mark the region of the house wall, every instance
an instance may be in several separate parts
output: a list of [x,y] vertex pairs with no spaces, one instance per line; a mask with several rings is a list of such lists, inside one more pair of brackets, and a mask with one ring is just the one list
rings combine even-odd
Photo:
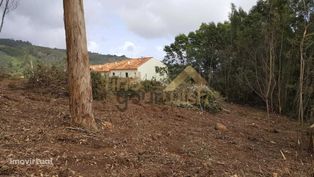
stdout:
[[168,76],[161,76],[160,74],[156,73],[156,67],[165,67],[167,66],[160,61],[152,58],[143,64],[138,68],[138,73],[139,71],[141,80],[152,80],[153,78],[159,81],[167,77]]
[[109,77],[111,77],[115,76],[124,78],[126,77],[126,73],[128,73],[128,77],[132,78],[136,78],[140,77],[140,75],[138,71],[136,70],[111,70],[109,73]]
[[104,72],[100,72],[101,76],[107,77],[108,75],[108,73]]

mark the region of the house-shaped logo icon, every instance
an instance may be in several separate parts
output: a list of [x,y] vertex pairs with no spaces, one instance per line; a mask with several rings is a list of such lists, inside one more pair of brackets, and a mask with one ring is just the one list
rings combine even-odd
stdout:
[[167,86],[164,90],[165,92],[169,92],[173,91],[180,85],[185,82],[186,79],[190,77],[191,78],[192,78],[197,85],[207,85],[207,83],[205,79],[191,66],[188,66],[168,85]]

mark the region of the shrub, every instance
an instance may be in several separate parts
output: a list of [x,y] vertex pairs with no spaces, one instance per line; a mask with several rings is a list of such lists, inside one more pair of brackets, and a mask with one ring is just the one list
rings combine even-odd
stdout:
[[[28,78],[27,87],[38,91],[42,93],[47,93],[55,95],[64,96],[68,95],[67,77],[67,73],[62,66],[52,65],[47,65],[40,63],[32,70],[28,69],[25,73],[26,77]],[[110,92],[106,90],[106,81],[105,77],[101,76],[101,74],[92,72],[91,74],[92,88],[93,97],[95,100],[99,100],[107,98]]]
[[[31,70],[27,70],[25,74],[28,79],[27,86],[29,88],[31,88],[38,91],[42,93],[47,93],[55,95],[64,96],[68,95],[67,74],[65,70],[62,66],[52,65],[46,65],[41,63],[35,66],[35,68]],[[105,78],[101,76],[101,74],[92,72],[91,74],[92,88],[93,98],[97,100],[105,99],[108,94],[108,92],[106,92],[106,85]]]
[[91,73],[92,87],[93,99],[98,100],[105,99],[108,95],[109,91],[106,88],[106,81],[105,77],[104,77],[100,75],[102,74],[93,72]]
[[[191,108],[205,110],[214,113],[216,113],[222,110],[222,108],[221,104],[222,98],[219,93],[213,90],[206,86],[198,86],[192,85],[192,86],[187,83],[183,84],[177,88],[174,92],[173,100],[169,103],[175,105],[179,107]],[[185,95],[186,97],[182,100],[182,93],[184,93],[183,95]],[[190,94],[189,98],[187,98],[187,94]]]
[[163,84],[161,82],[154,80],[143,80],[145,81],[141,81],[140,84],[141,88],[146,92],[155,91],[162,90],[163,88]]
[[203,96],[202,94],[200,101],[201,99],[201,104],[200,106],[204,109],[210,111],[208,112],[216,113],[221,111],[222,109],[222,105],[221,107],[220,101],[222,101],[222,97],[219,94],[219,93],[207,87],[205,87],[203,91]]
[[66,72],[64,68],[53,65],[37,64],[35,68],[32,70],[27,70],[25,74],[28,79],[27,86],[30,88],[36,89],[40,89],[41,92],[54,94],[59,95],[65,95],[68,93],[67,82]]

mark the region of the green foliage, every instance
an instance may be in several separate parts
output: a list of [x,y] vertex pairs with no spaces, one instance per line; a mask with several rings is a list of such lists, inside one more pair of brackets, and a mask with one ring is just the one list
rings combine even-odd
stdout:
[[123,55],[122,56],[112,55],[101,55],[103,54],[93,53],[89,52],[90,63],[94,65],[99,64],[109,63],[113,62],[127,59],[127,57]]
[[[40,93],[50,94],[58,96],[64,96],[68,95],[67,73],[64,67],[59,65],[53,64],[47,64],[39,63],[32,69],[30,68],[24,73],[28,79],[27,86],[35,91],[42,92]],[[97,100],[101,100],[106,99],[110,91],[106,90],[106,81],[105,77],[101,76],[101,74],[92,72],[91,74],[93,98]]]
[[95,100],[100,100],[105,99],[107,94],[110,91],[106,89],[106,83],[107,85],[105,77],[101,76],[101,74],[99,73],[91,72],[92,87],[92,91],[93,97]]
[[220,112],[222,110],[222,106],[220,102],[218,101],[221,101],[221,97],[218,92],[215,91],[211,89],[207,88],[201,98],[201,104],[202,108],[209,111],[209,112],[216,113]]
[[140,87],[146,92],[155,91],[159,91],[163,89],[163,84],[161,82],[154,80],[145,80],[140,82]]
[[61,67],[58,67],[54,65],[41,64],[37,64],[33,69],[26,71],[26,75],[28,79],[28,84],[27,82],[28,87],[42,92],[61,96],[63,95],[67,95],[68,91],[67,86],[67,77],[65,69]]
[[223,100],[219,93],[210,88],[206,86],[201,86],[190,83],[192,82],[187,81],[187,82],[181,85],[173,92],[172,93],[172,100],[170,100],[170,104],[173,104],[179,107],[189,108],[202,110],[203,111],[208,111],[212,113],[217,113],[221,111],[222,107],[221,103]]
[[[35,91],[42,92],[40,93],[50,94],[58,96],[64,96],[68,95],[67,73],[64,67],[59,65],[51,64],[47,64],[39,63],[32,69],[27,70],[25,73],[28,79],[27,86]],[[110,91],[106,90],[106,85],[107,84],[105,77],[101,76],[101,74],[92,72],[91,74],[92,88],[93,98],[96,100],[101,100],[106,99]]]
[[[314,83],[313,79],[314,65],[314,1],[309,0],[301,1],[280,0],[268,1],[259,0],[255,6],[248,13],[232,5],[229,21],[223,23],[213,24],[215,23],[203,24],[195,31],[191,32],[187,35],[181,34],[177,36],[172,44],[165,46],[164,50],[167,54],[164,59],[164,63],[168,65],[169,76],[172,78],[179,74],[185,66],[192,65],[209,83],[210,87],[220,92],[228,101],[259,106],[263,106],[268,99],[272,111],[289,115],[295,116],[297,112],[297,104],[299,88],[299,63],[300,55],[299,46],[304,31],[305,25],[308,25],[308,35],[305,41],[304,53],[306,69],[305,70],[304,97],[306,118],[310,119],[313,114],[313,91]],[[270,71],[272,67],[271,80],[269,80]],[[268,93],[268,86],[270,82],[270,88]]]

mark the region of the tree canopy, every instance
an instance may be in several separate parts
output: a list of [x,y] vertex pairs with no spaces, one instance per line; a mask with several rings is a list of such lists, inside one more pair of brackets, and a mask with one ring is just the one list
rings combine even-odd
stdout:
[[[175,37],[175,41],[171,44],[164,47],[166,54],[164,61],[169,67],[169,75],[174,76],[187,65],[191,65],[196,69],[209,81],[209,85],[222,93],[229,101],[246,104],[252,104],[261,106],[266,105],[270,112],[275,112],[282,113],[293,116],[297,116],[300,98],[304,105],[302,110],[306,118],[313,119],[314,105],[314,22],[314,1],[310,0],[304,0],[300,1],[294,0],[260,0],[248,13],[232,4],[229,20],[223,23],[204,23],[195,31],[185,34],[181,34]],[[300,82],[300,72],[300,56],[304,57],[304,81]],[[301,46],[302,38],[304,38],[304,45]],[[300,97],[300,91],[304,98]],[[300,89],[301,82],[303,89]]]

